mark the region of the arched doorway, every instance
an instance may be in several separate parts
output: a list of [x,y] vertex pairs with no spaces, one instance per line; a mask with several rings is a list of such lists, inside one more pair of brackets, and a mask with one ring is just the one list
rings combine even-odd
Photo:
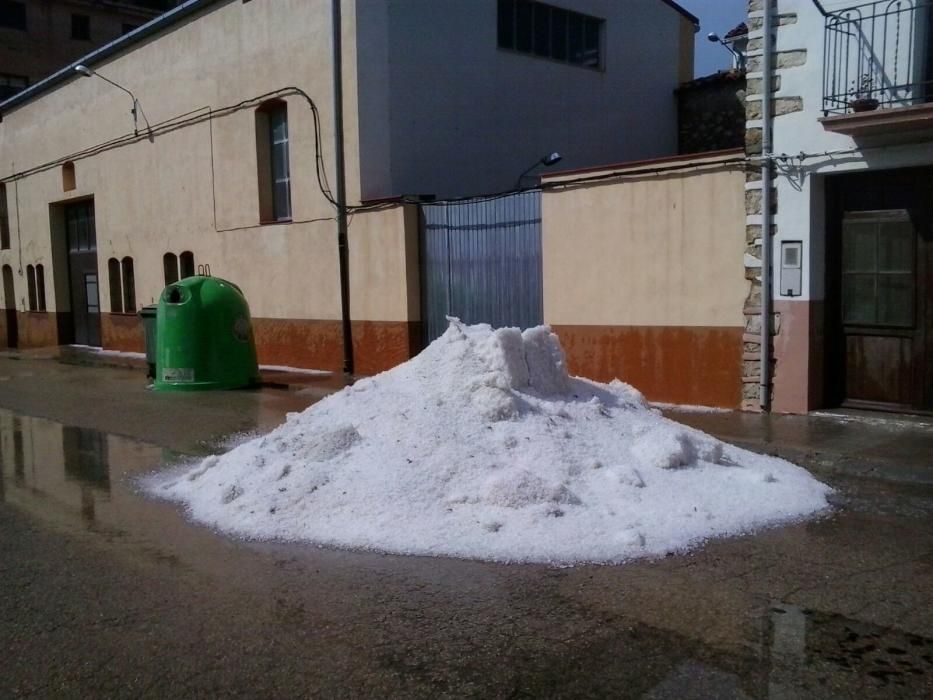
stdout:
[[12,268],[8,265],[4,265],[2,269],[3,295],[3,303],[5,319],[6,333],[6,345],[10,348],[14,348],[18,347],[18,333],[14,282]]

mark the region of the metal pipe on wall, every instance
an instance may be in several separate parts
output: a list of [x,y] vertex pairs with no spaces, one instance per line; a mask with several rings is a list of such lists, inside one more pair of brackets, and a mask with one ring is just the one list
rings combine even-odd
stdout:
[[345,174],[342,72],[342,33],[341,0],[332,0],[333,83],[334,107],[336,194],[339,274],[340,280],[343,351],[343,372],[349,375],[354,373],[354,360],[350,311],[350,301],[348,247],[348,229]]
[[771,0],[764,0],[762,54],[762,153],[761,176],[762,195],[761,200],[762,218],[761,295],[760,369],[760,404],[762,411],[769,411],[771,406],[771,328],[772,306],[772,232],[772,180],[771,173],[772,147],[772,74],[773,68],[772,5]]

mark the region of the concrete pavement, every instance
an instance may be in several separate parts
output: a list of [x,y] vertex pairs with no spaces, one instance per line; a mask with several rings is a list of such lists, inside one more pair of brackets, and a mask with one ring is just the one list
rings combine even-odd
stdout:
[[[47,361],[0,359],[0,641],[0,697],[326,696],[331,697],[442,697],[855,698],[933,697],[933,488],[906,474],[922,473],[924,454],[902,446],[907,442],[925,450],[928,430],[841,421],[807,434],[802,422],[756,422],[734,414],[684,414],[677,418],[776,451],[791,449],[813,455],[810,467],[837,489],[835,512],[826,518],[708,544],[693,553],[625,565],[560,569],[326,550],[290,544],[237,542],[188,522],[176,506],[140,496],[137,477],[215,448],[244,431],[266,430],[317,398],[299,391],[266,390],[215,394],[153,394],[138,371],[67,366]],[[833,466],[876,449],[877,472]],[[907,470],[888,480],[884,465]]]

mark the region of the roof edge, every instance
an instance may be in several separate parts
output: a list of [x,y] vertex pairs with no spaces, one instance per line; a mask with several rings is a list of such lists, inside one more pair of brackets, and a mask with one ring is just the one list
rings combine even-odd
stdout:
[[630,161],[541,173],[540,177],[542,181],[563,178],[574,175],[594,173],[619,171],[623,173],[630,171],[649,169],[654,166],[660,166],[677,163],[715,164],[721,161],[727,161],[736,156],[744,156],[746,150],[742,147],[687,154],[680,154],[649,159]]
[[677,2],[674,0],[661,0],[661,2],[667,5],[679,13],[694,24],[698,29],[700,26],[700,22],[699,18],[688,11]]
[[161,14],[132,31],[102,46],[70,63],[60,70],[26,88],[0,103],[0,121],[6,112],[42,95],[75,76],[74,66],[82,64],[92,67],[106,59],[131,48],[145,39],[159,32],[204,8],[222,0],[187,0],[176,7]]

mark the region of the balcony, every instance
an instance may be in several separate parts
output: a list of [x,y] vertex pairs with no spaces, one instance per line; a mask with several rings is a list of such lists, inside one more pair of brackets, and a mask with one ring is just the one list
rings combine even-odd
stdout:
[[896,131],[901,134],[933,129],[933,56],[930,51],[931,21],[933,17],[933,0],[879,0],[851,7],[824,12],[823,125],[827,130],[856,136],[871,135]]

